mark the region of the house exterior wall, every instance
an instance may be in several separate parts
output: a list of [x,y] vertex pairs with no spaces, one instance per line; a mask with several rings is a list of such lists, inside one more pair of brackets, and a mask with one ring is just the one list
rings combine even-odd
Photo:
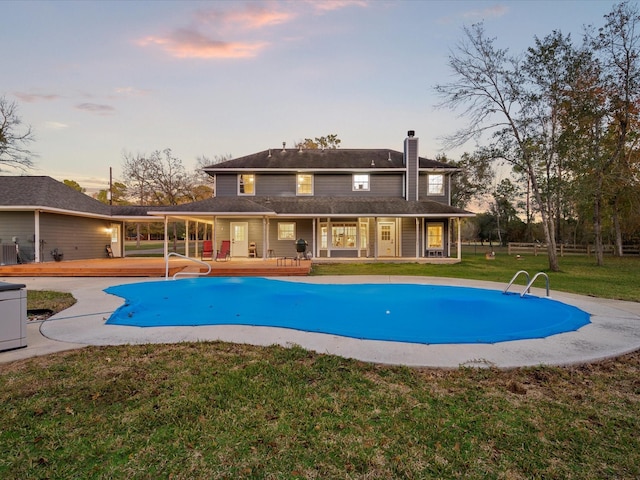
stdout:
[[34,212],[30,211],[21,212],[21,211],[14,212],[0,212],[0,244],[5,245],[9,244],[14,245],[13,236],[18,239],[21,260],[30,262],[34,260],[35,254],[34,237],[35,233]]
[[63,260],[75,260],[106,257],[105,245],[111,244],[111,235],[107,231],[113,222],[109,220],[105,220],[47,213],[40,213],[40,237],[44,243],[42,261],[53,261],[51,251],[56,249],[64,254]]
[[[393,197],[402,198],[404,193],[404,174],[398,173],[370,174],[370,190],[354,191],[352,187],[352,173],[332,174],[314,173],[314,197]],[[291,173],[287,174],[256,174],[256,189],[255,196],[296,196],[296,174]],[[238,197],[237,184],[237,174],[216,174],[216,197]]]

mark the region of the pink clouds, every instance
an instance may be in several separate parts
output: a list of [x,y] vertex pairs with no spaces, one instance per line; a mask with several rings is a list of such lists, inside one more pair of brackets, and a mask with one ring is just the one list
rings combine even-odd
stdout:
[[26,103],[33,103],[41,101],[50,101],[59,99],[62,96],[55,94],[37,94],[21,92],[15,92],[14,95],[22,101]]
[[221,58],[242,58],[253,57],[262,49],[267,45],[263,42],[246,43],[238,42],[227,42],[212,39],[196,31],[192,31],[185,29],[180,29],[170,35],[163,37],[157,37],[151,36],[139,41],[140,46],[156,45],[161,47],[172,56],[178,58],[198,58],[202,59]]
[[100,115],[109,115],[115,112],[115,109],[111,106],[102,104],[88,103],[84,103],[76,105],[76,109]]
[[276,2],[250,3],[237,9],[237,3],[228,3],[231,7],[227,9],[203,9],[194,13],[191,25],[173,30],[165,34],[147,36],[137,41],[138,45],[144,47],[158,47],[173,58],[218,59],[241,59],[255,57],[274,42],[267,40],[269,34],[268,29],[289,23],[299,17],[323,13],[351,6],[366,6],[367,2],[363,0],[329,0],[300,3]]

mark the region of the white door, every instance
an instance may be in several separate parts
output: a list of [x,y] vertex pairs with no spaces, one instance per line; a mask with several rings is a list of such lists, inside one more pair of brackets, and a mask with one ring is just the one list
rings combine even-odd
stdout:
[[382,222],[378,224],[378,256],[389,257],[393,257],[397,255],[396,248],[396,242],[395,223],[391,222]]
[[120,224],[111,224],[111,248],[113,253],[113,257],[122,257],[122,247],[120,235]]
[[230,251],[231,257],[248,257],[248,222],[231,222],[231,246]]

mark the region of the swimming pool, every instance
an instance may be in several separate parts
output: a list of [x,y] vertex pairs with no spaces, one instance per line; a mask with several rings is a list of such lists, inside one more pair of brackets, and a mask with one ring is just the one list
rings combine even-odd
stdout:
[[503,294],[499,291],[465,287],[412,284],[317,284],[257,278],[209,278],[148,282],[108,287],[105,292],[124,298],[126,302],[112,314],[106,324],[146,327],[169,326],[240,325],[279,327],[363,339],[432,344],[463,343],[492,343],[524,339],[542,338],[556,334],[576,330],[590,322],[589,314],[575,307],[547,298]]

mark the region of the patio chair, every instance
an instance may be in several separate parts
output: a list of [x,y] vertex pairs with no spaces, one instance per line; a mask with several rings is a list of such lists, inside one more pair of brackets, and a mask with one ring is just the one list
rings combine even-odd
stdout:
[[204,240],[201,255],[201,260],[213,260],[213,250],[212,241],[210,240]]
[[230,259],[230,241],[228,240],[223,240],[221,243],[220,249],[217,251],[215,260],[217,261],[221,259],[225,260],[225,261]]
[[249,257],[257,258],[257,246],[255,242],[250,242],[249,247],[248,254],[249,252]]

